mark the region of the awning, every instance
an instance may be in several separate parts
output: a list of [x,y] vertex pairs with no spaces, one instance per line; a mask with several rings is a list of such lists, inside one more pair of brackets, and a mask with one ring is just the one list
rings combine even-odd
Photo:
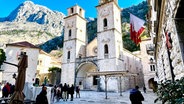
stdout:
[[[105,95],[106,97],[105,98],[107,99],[107,84],[108,78],[113,77],[120,77],[120,80],[122,76],[137,76],[138,74],[131,73],[128,71],[101,71],[99,72],[88,72],[87,75],[88,77],[93,76],[103,76],[106,78],[104,79],[105,85]],[[121,89],[120,90],[120,96],[122,96],[122,93]],[[121,79],[120,81],[120,88],[121,88]]]

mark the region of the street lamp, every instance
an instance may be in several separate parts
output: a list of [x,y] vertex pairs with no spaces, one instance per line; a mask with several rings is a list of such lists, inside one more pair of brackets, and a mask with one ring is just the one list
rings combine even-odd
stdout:
[[153,58],[150,58],[150,62],[153,63]]

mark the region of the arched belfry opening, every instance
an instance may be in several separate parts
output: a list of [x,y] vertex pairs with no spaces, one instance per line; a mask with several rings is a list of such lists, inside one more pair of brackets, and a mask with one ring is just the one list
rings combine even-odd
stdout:
[[68,37],[70,38],[72,33],[72,31],[73,30],[69,29]]
[[108,45],[106,43],[104,46],[104,54],[108,54],[109,53],[108,49]]
[[106,17],[103,21],[104,28],[107,27],[107,20]]
[[68,51],[67,54],[67,59],[70,59],[70,51]]
[[93,62],[84,62],[80,64],[79,64],[76,70],[76,83],[75,83],[78,87],[78,84],[80,88],[84,90],[98,90],[98,76],[87,76],[87,73],[92,72],[97,72],[98,70],[97,64]]

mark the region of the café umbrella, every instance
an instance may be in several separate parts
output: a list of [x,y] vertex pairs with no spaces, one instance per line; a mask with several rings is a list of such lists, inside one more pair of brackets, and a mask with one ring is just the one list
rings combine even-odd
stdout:
[[25,96],[23,92],[24,85],[25,83],[26,69],[28,65],[28,57],[25,53],[20,55],[20,60],[17,67],[18,67],[18,75],[16,79],[15,87],[15,91],[11,97],[10,100],[9,104],[21,103],[23,104],[23,103]]

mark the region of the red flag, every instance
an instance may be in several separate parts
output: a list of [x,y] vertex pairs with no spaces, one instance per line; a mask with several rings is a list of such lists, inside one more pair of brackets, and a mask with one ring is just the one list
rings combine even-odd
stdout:
[[141,35],[144,31],[145,30],[144,25],[145,21],[141,19],[130,13],[130,33],[131,41],[132,39],[137,46],[141,41],[141,36],[140,38]]
[[165,33],[166,39],[166,43],[167,49],[171,49],[172,47],[172,41],[170,36],[171,34],[166,31]]

